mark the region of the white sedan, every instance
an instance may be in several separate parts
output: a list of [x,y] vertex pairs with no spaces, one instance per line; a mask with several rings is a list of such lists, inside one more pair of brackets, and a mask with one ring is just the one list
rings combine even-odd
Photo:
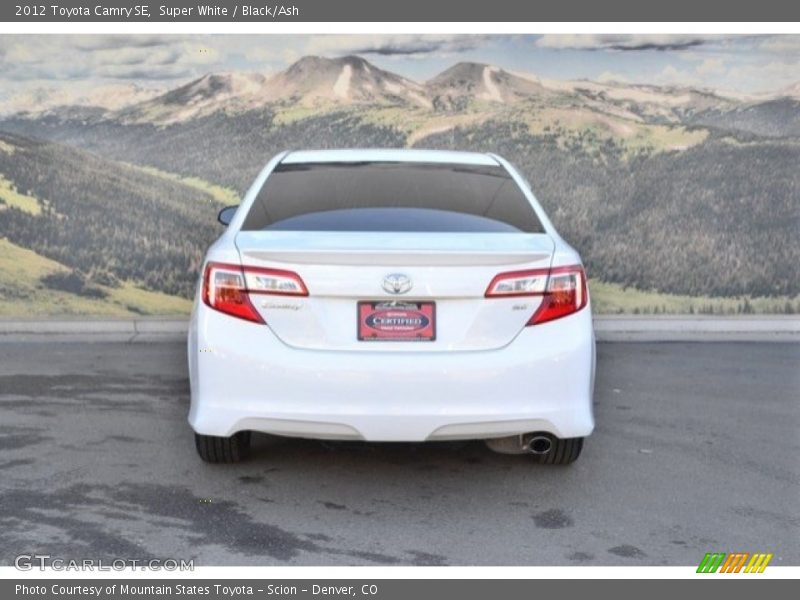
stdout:
[[595,348],[587,280],[579,255],[559,236],[523,178],[505,159],[491,154],[412,150],[286,151],[270,160],[238,206],[224,209],[218,217],[228,228],[207,252],[192,314],[188,342],[191,400],[189,419],[202,460],[231,463],[245,457],[253,431],[285,436],[326,439],[407,442],[482,438],[495,452],[526,453],[546,464],[567,464],[575,461],[594,425],[592,409]]

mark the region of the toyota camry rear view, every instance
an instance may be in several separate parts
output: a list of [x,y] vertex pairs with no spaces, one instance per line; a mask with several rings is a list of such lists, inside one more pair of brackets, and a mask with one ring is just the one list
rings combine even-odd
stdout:
[[286,151],[269,161],[238,206],[221,211],[220,220],[229,226],[206,255],[191,319],[188,348],[191,389],[190,421],[202,460],[231,463],[245,457],[253,431],[285,436],[325,439],[410,442],[482,438],[496,452],[528,455],[540,462],[563,465],[575,461],[593,427],[594,340],[586,277],[579,255],[558,235],[523,178],[503,158],[488,154],[411,150]]

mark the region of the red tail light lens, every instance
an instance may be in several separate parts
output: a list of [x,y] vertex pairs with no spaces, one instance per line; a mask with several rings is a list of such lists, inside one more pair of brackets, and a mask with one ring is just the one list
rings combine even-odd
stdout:
[[206,266],[203,279],[202,296],[203,302],[210,307],[223,313],[257,323],[265,323],[250,300],[249,294],[263,294],[308,296],[308,291],[300,277],[295,273],[288,271],[242,266],[231,264],[209,262]]
[[577,312],[586,306],[588,301],[588,293],[585,273],[580,265],[563,267],[501,273],[494,278],[487,289],[485,297],[542,296],[542,302],[526,325],[529,326],[548,322]]
[[215,263],[210,262],[206,266],[203,283],[203,302],[210,307],[223,313],[256,323],[263,323],[263,320],[249,299],[244,276],[241,266],[229,264]]
[[551,269],[546,292],[543,297],[543,301],[527,324],[529,326],[547,322],[578,312],[588,304],[588,291],[585,273],[581,266],[570,266]]

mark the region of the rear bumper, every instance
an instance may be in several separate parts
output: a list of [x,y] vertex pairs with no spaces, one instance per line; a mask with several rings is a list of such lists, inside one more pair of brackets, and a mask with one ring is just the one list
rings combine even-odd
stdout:
[[526,328],[507,346],[497,350],[446,353],[440,352],[356,352],[301,350],[284,345],[267,327],[225,316],[199,303],[192,316],[188,345],[191,392],[190,425],[198,433],[225,437],[243,429],[289,436],[377,441],[414,441],[500,437],[534,431],[546,431],[563,438],[588,436],[593,430],[592,393],[594,374],[594,341],[589,307],[572,316],[546,324]]

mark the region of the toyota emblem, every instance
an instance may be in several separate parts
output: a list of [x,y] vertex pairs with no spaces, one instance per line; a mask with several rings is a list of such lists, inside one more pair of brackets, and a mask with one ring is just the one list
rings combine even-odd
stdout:
[[393,294],[404,294],[411,290],[412,284],[410,277],[401,273],[393,273],[384,277],[382,284],[383,289],[388,293]]

